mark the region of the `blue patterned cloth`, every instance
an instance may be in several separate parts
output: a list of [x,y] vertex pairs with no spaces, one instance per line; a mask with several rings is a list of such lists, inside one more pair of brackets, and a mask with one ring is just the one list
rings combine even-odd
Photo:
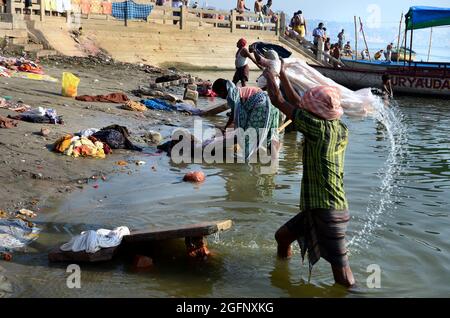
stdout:
[[137,19],[141,19],[146,20],[150,14],[154,6],[150,5],[138,4],[130,0],[122,2],[116,2],[112,4],[112,16],[118,19],[125,19],[125,14],[128,20]]
[[148,108],[154,110],[171,111],[169,112],[176,110],[171,104],[163,100],[157,99],[148,99],[144,100],[141,100],[141,103],[145,105]]

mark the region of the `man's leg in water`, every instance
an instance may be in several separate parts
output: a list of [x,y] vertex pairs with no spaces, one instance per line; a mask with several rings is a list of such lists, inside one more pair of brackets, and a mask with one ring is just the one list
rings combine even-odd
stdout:
[[292,256],[292,249],[291,244],[297,239],[296,235],[289,230],[287,226],[283,225],[275,234],[275,238],[277,242],[277,253],[278,257],[283,258],[288,258]]
[[342,267],[335,266],[331,265],[335,282],[346,287],[350,287],[354,285],[355,285],[355,280],[353,274],[349,265]]

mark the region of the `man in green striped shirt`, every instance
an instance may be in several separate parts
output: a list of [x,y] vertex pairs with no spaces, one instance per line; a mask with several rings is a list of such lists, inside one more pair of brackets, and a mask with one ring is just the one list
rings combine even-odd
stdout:
[[348,206],[343,184],[345,151],[348,141],[348,129],[339,119],[343,113],[340,103],[340,94],[337,88],[329,86],[320,86],[307,91],[303,97],[298,96],[287,77],[283,66],[280,74],[281,84],[286,96],[286,101],[275,83],[275,76],[267,70],[264,74],[267,78],[268,92],[272,103],[293,121],[293,127],[304,135],[303,158],[303,172],[300,203],[300,213],[290,220],[277,231],[275,235],[278,245],[278,255],[283,258],[291,257],[291,244],[298,239],[303,259],[307,251],[311,274],[312,266],[322,257],[330,263],[336,283],[350,287],[356,283],[348,262],[347,249],[345,243],[345,233],[349,219]]

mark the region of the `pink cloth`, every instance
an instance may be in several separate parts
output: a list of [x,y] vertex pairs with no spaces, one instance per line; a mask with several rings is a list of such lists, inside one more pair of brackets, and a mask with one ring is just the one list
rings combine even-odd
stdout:
[[259,87],[246,87],[248,86],[239,88],[240,92],[240,96],[243,101],[245,101],[255,94],[262,91]]
[[323,119],[328,120],[332,120],[339,119],[343,114],[343,109],[341,105],[341,98],[339,89],[337,87],[322,85],[323,86],[318,86],[308,90],[304,95],[302,99],[301,108],[302,108],[314,114]]
[[90,0],[81,0],[81,10],[82,14],[90,14],[91,10],[91,5]]
[[102,13],[106,15],[111,15],[112,13],[112,3],[110,2],[102,2]]

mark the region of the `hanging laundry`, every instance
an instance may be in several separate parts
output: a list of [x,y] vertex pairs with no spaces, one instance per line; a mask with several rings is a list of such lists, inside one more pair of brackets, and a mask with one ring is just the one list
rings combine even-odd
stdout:
[[91,14],[101,14],[102,12],[102,1],[100,0],[91,0]]
[[102,13],[105,15],[111,15],[112,13],[112,4],[111,2],[103,1],[102,4]]
[[129,99],[125,94],[121,93],[110,93],[112,94],[104,95],[98,95],[94,96],[88,95],[81,95],[76,97],[76,100],[88,102],[99,102],[120,103],[124,103],[128,101]]
[[57,4],[56,0],[50,0],[50,11],[57,11]]
[[82,14],[90,14],[91,6],[90,0],[81,0],[81,10]]
[[117,2],[112,4],[112,15],[117,19],[125,19],[125,15],[128,20],[135,19],[141,19],[146,20],[150,14],[153,8],[153,5],[137,4],[130,0],[122,2]]
[[71,0],[56,0],[56,11],[60,13],[63,13],[67,11],[71,11],[72,9],[72,7]]

